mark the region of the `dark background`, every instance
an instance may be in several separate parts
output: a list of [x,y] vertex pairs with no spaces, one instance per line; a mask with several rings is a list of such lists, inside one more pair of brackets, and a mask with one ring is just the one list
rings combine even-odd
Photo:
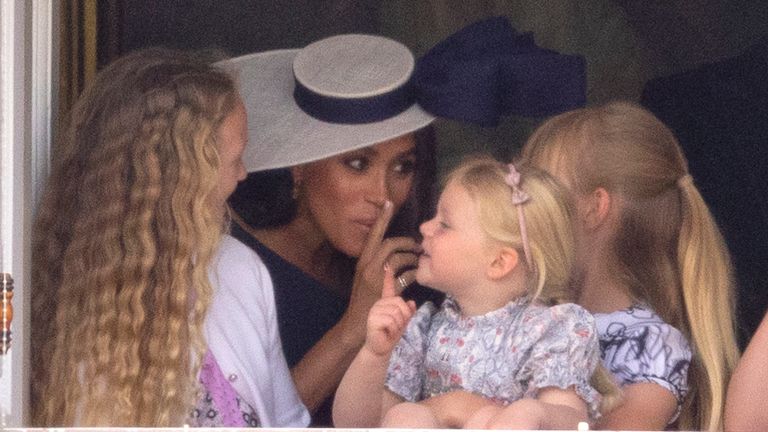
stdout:
[[[689,158],[691,171],[723,230],[736,262],[739,285],[739,317],[743,340],[754,331],[768,304],[768,184],[763,173],[768,167],[768,67],[765,38],[768,33],[768,1],[661,0],[520,1],[352,0],[103,0],[99,3],[99,32],[98,61],[101,65],[130,50],[153,45],[200,49],[219,49],[233,55],[280,48],[299,48],[322,37],[351,32],[382,34],[403,42],[420,56],[438,41],[471,22],[493,15],[505,15],[519,31],[532,31],[538,44],[561,52],[584,55],[588,65],[588,102],[597,103],[619,98],[639,101],[652,110],[676,132]],[[487,151],[505,160],[513,156],[539,119],[508,118],[497,128],[486,129],[445,121],[436,123],[441,171],[446,170],[467,151]]]

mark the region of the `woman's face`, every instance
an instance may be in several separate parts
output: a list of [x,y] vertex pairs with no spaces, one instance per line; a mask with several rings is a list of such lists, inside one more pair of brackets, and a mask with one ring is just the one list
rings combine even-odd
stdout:
[[392,201],[395,213],[399,210],[409,195],[413,181],[416,163],[414,134],[408,134],[379,144],[297,167],[293,169],[294,180],[298,182],[300,192],[299,199],[300,217],[306,217],[335,248],[348,256],[359,257],[369,234],[386,200]]
[[246,110],[242,102],[238,102],[233,110],[223,121],[217,133],[217,139],[220,165],[218,173],[219,177],[216,195],[216,205],[220,205],[224,209],[228,198],[235,190],[237,183],[245,179],[247,173],[243,164],[242,157],[248,137]]

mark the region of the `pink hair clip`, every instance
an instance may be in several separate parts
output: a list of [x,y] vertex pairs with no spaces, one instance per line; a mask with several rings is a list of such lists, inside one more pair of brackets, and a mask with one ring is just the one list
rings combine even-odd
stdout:
[[530,196],[520,188],[521,175],[516,169],[513,163],[507,164],[509,172],[504,176],[505,183],[512,188],[512,203],[517,207],[518,213],[518,218],[520,226],[520,230],[526,262],[529,269],[533,269],[533,262],[532,260],[527,232],[526,223],[522,205],[530,199]]
[[529,195],[520,188],[521,175],[516,169],[514,165],[510,163],[508,166],[509,172],[505,177],[505,181],[512,189],[513,195],[513,199],[512,201],[514,205],[519,205],[524,203],[530,199]]

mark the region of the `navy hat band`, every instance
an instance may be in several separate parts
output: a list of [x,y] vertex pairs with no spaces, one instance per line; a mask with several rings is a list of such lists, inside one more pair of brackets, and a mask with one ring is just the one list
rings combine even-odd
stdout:
[[411,80],[388,92],[375,96],[360,98],[341,98],[320,94],[302,85],[298,79],[295,79],[294,99],[300,108],[309,115],[325,122],[345,124],[362,124],[380,121],[396,116],[410,107],[414,104],[415,98]]

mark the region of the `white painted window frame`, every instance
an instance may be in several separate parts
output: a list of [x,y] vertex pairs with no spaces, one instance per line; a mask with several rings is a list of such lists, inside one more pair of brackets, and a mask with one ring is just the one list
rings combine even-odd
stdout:
[[0,111],[0,271],[10,273],[14,280],[12,335],[11,350],[0,359],[2,370],[0,381],[0,423],[0,427],[20,427],[28,423],[28,408],[30,295],[28,285],[30,278],[30,234],[33,215],[47,176],[50,163],[50,149],[53,132],[53,115],[57,108],[59,0],[0,0]]

